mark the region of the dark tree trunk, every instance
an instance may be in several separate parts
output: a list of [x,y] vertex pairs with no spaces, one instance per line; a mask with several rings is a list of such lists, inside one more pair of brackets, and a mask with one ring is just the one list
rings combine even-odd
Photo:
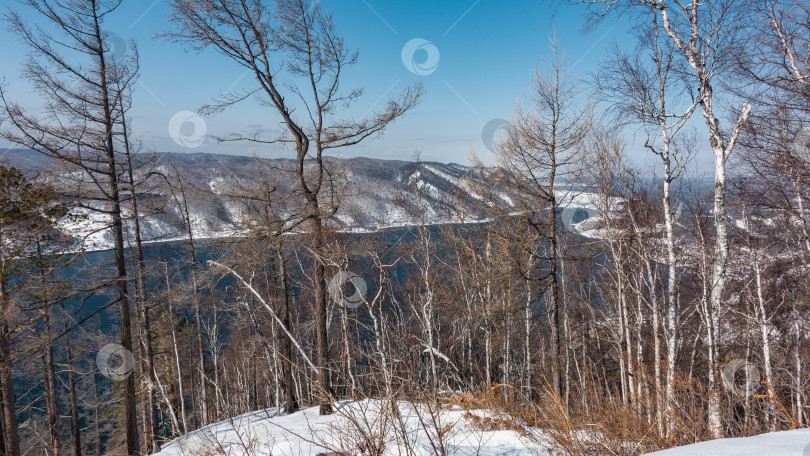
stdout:
[[[128,282],[121,210],[118,171],[113,136],[116,122],[113,118],[113,108],[108,86],[107,69],[104,52],[100,52],[98,56],[101,97],[104,117],[103,122],[106,130],[104,140],[107,163],[107,176],[109,180],[109,199],[112,204],[111,213],[114,244],[117,288],[121,335],[121,344],[127,351],[132,352],[132,345]],[[126,427],[126,442],[128,455],[141,455],[138,434],[136,412],[135,380],[131,374],[124,381],[124,407]],[[96,14],[94,18],[95,36],[99,50],[105,49],[104,39],[100,27],[99,18]],[[91,0],[94,6],[96,0]]]
[[95,441],[96,455],[102,455],[101,429],[100,428],[100,417],[99,408],[100,400],[98,392],[98,382],[97,375],[94,371],[92,374],[93,385],[94,399],[94,423]]
[[[140,227],[140,214],[138,203],[137,189],[134,178],[132,156],[128,135],[128,124],[122,116],[124,142],[127,165],[127,171],[130,186],[136,251],[136,266],[138,290],[138,298],[136,306],[140,323],[139,333],[142,350],[141,369],[141,376],[145,379],[144,386],[144,435],[145,451],[150,452],[160,452],[160,447],[155,439],[159,432],[156,411],[156,398],[154,372],[154,360],[151,331],[151,322],[146,294],[145,275],[145,265]],[[123,99],[120,103],[122,114],[124,111]]]
[[4,421],[3,417],[5,416],[5,408],[3,398],[3,389],[4,388],[0,387],[0,456],[6,456],[7,454],[5,444],[5,428]]
[[329,371],[329,348],[326,321],[327,315],[325,269],[321,256],[325,250],[325,242],[322,221],[317,214],[312,220],[314,229],[315,243],[314,249],[315,255],[313,259],[314,265],[315,299],[316,329],[316,350],[318,370],[318,385],[316,389],[319,398],[321,415],[327,415],[333,413],[332,404],[333,396]]
[[69,397],[71,409],[71,416],[72,436],[74,452],[74,456],[82,456],[81,429],[79,417],[78,403],[76,391],[76,384],[70,340],[70,335],[66,332],[65,337],[66,358],[67,364],[68,377]]
[[5,432],[5,442],[6,454],[9,456],[18,456],[20,453],[20,449],[15,407],[16,399],[13,384],[13,380],[11,366],[11,358],[8,323],[4,321],[0,330],[0,383],[2,391],[3,401],[3,416]]
[[[298,410],[298,403],[295,395],[292,370],[293,366],[293,360],[292,343],[283,331],[279,331],[282,354],[284,359],[283,366],[283,372],[285,391],[285,400],[287,413],[290,414]],[[280,281],[282,297],[282,305],[281,318],[286,328],[291,329],[291,325],[289,307],[289,293],[287,285],[287,274],[285,261],[281,245],[279,240],[276,246],[276,250],[279,266]]]
[[45,309],[43,316],[44,336],[47,340],[47,344],[42,358],[46,405],[51,447],[51,452],[53,456],[59,456],[61,452],[60,444],[58,403],[56,391],[55,371],[53,349],[53,344],[50,327],[49,310]]

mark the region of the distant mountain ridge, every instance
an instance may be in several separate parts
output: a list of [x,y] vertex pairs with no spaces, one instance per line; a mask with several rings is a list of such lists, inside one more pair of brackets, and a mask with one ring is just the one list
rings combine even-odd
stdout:
[[[473,202],[482,199],[467,182],[477,176],[470,167],[454,163],[416,162],[359,157],[347,159],[328,157],[328,165],[347,186],[345,190],[350,196],[341,203],[334,219],[337,229],[351,231],[368,231],[417,223],[412,210],[416,204],[416,188],[426,223],[444,223],[456,220],[453,201]],[[238,234],[243,231],[245,217],[249,217],[244,208],[232,195],[269,178],[276,181],[280,192],[288,191],[295,187],[294,175],[280,170],[293,166],[292,159],[258,159],[247,156],[201,153],[162,153],[156,155],[150,169],[171,177],[177,169],[195,191],[189,193],[188,203],[193,234],[201,238],[224,237]],[[141,224],[143,239],[149,241],[176,239],[186,236],[181,209],[168,190],[158,188],[146,198],[159,213],[143,218]],[[76,209],[87,217],[80,222],[65,225],[65,229],[84,240],[85,249],[94,250],[112,248],[112,237],[105,216],[91,211]],[[0,156],[0,163],[25,169],[48,168],[51,162],[48,158],[33,151],[10,149]],[[509,206],[509,199],[504,196],[503,203]]]

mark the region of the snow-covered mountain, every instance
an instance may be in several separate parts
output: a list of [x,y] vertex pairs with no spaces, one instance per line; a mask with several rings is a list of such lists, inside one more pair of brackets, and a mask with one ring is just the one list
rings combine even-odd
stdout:
[[[240,196],[273,185],[280,196],[289,193],[296,185],[292,159],[259,160],[253,157],[198,153],[163,153],[152,158],[151,163],[138,173],[153,173],[150,183],[139,190],[142,211],[154,214],[141,219],[143,239],[151,241],[176,239],[186,236],[177,175],[183,176],[192,228],[196,237],[208,238],[238,235],[244,228],[246,220],[252,217]],[[443,223],[458,220],[454,209],[458,202],[473,203],[483,199],[474,189],[477,176],[469,167],[457,164],[354,158],[348,159],[328,158],[328,168],[342,197],[334,220],[336,229],[348,231],[367,231],[416,223],[420,207],[425,223]],[[81,219],[65,224],[67,230],[84,240],[85,249],[96,250],[111,248],[112,240],[106,216],[87,209],[76,209],[73,213],[82,215]],[[28,169],[49,167],[49,160],[32,151],[10,150],[1,158],[7,164]],[[499,203],[511,207],[511,199],[504,194]],[[174,186],[174,194],[170,189],[165,180]]]

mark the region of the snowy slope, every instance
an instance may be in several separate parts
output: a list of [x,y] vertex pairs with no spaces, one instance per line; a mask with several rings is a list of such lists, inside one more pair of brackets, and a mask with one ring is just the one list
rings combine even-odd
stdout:
[[764,434],[752,437],[720,439],[670,449],[649,454],[657,456],[810,456],[810,429],[795,430]]
[[[380,417],[389,415],[380,413],[381,402],[372,399],[354,402],[341,402],[335,415],[319,416],[317,407],[309,408],[288,416],[274,416],[275,408],[246,414],[233,419],[213,424],[164,445],[159,456],[224,455],[234,456],[251,455],[315,455],[321,452],[346,452],[350,454],[361,454],[356,446],[365,440],[360,431],[368,435],[371,428],[379,435],[385,435],[384,454],[389,455],[407,454],[430,455],[438,453],[433,446],[437,444],[436,427],[443,428],[446,454],[471,455],[545,455],[545,449],[513,430],[485,430],[471,424],[468,412],[461,410],[443,410],[438,415],[438,426],[433,426],[428,413],[422,411],[420,420],[413,405],[400,403],[402,426]],[[473,411],[476,416],[485,416],[487,412]]]
[[[225,455],[229,456],[284,455],[306,456],[334,452],[331,456],[350,456],[366,454],[358,449],[367,436],[384,436],[383,455],[438,455],[437,428],[444,436],[442,442],[446,454],[491,456],[502,455],[549,455],[548,447],[543,442],[551,443],[551,439],[539,429],[529,428],[521,432],[513,430],[492,430],[485,423],[487,418],[494,418],[490,412],[479,410],[443,409],[432,418],[426,409],[403,402],[399,403],[402,422],[393,419],[391,414],[381,410],[383,402],[376,400],[346,401],[337,404],[335,415],[318,416],[318,407],[312,407],[288,416],[277,416],[274,408],[249,413],[227,420],[212,424],[165,444],[158,456]],[[684,446],[648,454],[659,456],[810,456],[810,428],[759,435],[754,437],[721,439]]]

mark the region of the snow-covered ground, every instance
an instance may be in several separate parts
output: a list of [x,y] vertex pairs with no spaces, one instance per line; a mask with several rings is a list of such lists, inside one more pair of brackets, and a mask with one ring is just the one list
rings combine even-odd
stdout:
[[[470,455],[546,455],[545,447],[514,430],[487,430],[489,413],[484,411],[443,410],[433,415],[422,409],[419,414],[412,404],[400,403],[401,422],[394,421],[392,413],[381,413],[382,402],[374,399],[354,402],[341,402],[333,416],[319,416],[317,406],[286,416],[275,416],[275,408],[249,413],[232,419],[213,424],[164,445],[159,456],[224,455],[232,456],[277,455],[315,455],[321,452],[343,452],[347,455],[361,454],[358,448],[366,439],[363,435],[384,435],[384,455],[431,455],[439,453],[434,447],[442,443],[447,454]],[[441,443],[436,434],[442,434]],[[474,416],[485,418],[482,422]]]
[[[492,456],[548,455],[549,436],[535,427],[515,431],[490,412],[482,410],[467,411],[457,407],[430,413],[427,409],[404,402],[399,403],[401,421],[383,407],[390,405],[378,400],[343,401],[337,405],[335,415],[319,416],[317,406],[289,415],[277,416],[274,408],[249,413],[204,427],[164,445],[158,456],[250,456],[289,455],[304,456],[325,453],[331,456],[348,456],[372,454],[370,450],[362,453],[359,448],[368,440],[377,442],[382,437],[384,455],[439,455],[438,445],[444,446],[444,454]],[[719,439],[657,452],[649,455],[663,456],[810,456],[810,428],[759,435],[754,437]]]
[[810,429],[795,430],[764,434],[752,437],[719,439],[670,449],[649,454],[657,456],[810,456]]

